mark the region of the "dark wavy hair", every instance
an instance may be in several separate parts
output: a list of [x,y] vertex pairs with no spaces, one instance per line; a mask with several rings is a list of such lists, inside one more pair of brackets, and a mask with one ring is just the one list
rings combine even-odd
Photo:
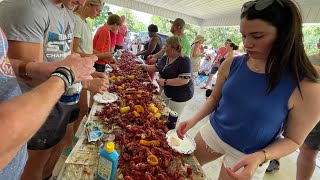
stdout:
[[234,48],[232,49],[234,50],[238,50],[239,48],[239,46],[233,43],[230,43],[230,47]]
[[265,70],[268,81],[268,87],[267,92],[270,93],[279,83],[284,73],[289,73],[299,89],[301,96],[300,82],[304,77],[314,82],[319,82],[319,77],[315,69],[309,60],[304,49],[302,27],[302,18],[297,4],[292,0],[279,0],[282,2],[283,6],[276,1],[274,1],[272,5],[260,11],[256,10],[254,6],[241,13],[241,19],[245,18],[249,20],[259,19],[268,23],[277,29],[277,37],[269,54]]

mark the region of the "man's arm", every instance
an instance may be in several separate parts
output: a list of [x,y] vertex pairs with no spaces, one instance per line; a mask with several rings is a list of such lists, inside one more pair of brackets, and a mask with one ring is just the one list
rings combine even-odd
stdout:
[[152,38],[150,42],[149,43],[148,49],[139,53],[136,54],[137,56],[142,55],[146,55],[150,54],[154,51],[156,47],[158,42],[158,38]]
[[12,99],[4,103],[0,104],[0,119],[1,123],[0,130],[0,139],[1,143],[0,152],[1,156],[0,167],[1,171],[12,159],[21,148],[33,135],[40,127],[43,123],[53,107],[63,93],[65,85],[63,80],[58,77],[51,77],[49,80],[37,87],[33,90],[21,96]]
[[153,59],[154,58],[158,59],[161,58],[165,53],[165,49],[164,48],[162,49],[157,53],[153,55],[151,55]]
[[8,54],[7,54],[10,59],[18,59],[27,62],[43,62],[43,44],[41,43],[32,43],[28,42],[16,41],[9,40],[8,43],[9,48],[8,50]]
[[[111,60],[113,57],[113,53],[109,52],[105,53],[101,53],[95,50],[93,50],[93,54],[95,55],[99,58],[97,59],[104,59],[108,61],[112,61]],[[88,54],[80,52],[78,52],[78,49],[81,39],[82,38],[74,37],[73,42],[73,53],[78,53],[83,57],[90,55],[92,55],[92,54]]]
[[[65,84],[63,80],[58,77],[50,77],[47,81],[27,93],[0,104],[0,120],[1,124],[0,129],[0,141],[2,144],[0,147],[1,160],[0,161],[0,170],[4,168],[12,159],[21,148],[32,136],[40,127],[49,114],[54,105],[58,100],[65,90]],[[91,75],[95,70],[92,65],[98,59],[94,56],[83,58],[76,54],[68,56],[63,62],[63,65],[70,67],[74,71],[75,82],[79,82],[91,79]],[[6,86],[5,84],[1,84],[1,86]],[[16,65],[11,65],[15,68]]]
[[[44,81],[43,80],[48,78],[48,76],[44,77],[39,76],[37,72],[33,77],[32,80],[27,80],[19,78],[19,70],[18,66],[14,66],[14,64],[21,64],[24,62],[29,63],[27,62],[32,62],[43,63],[43,44],[41,43],[32,43],[28,42],[16,41],[9,40],[8,43],[9,48],[8,51],[8,55],[9,59],[13,59],[9,61],[13,64],[14,70],[14,71],[17,76],[19,81],[21,82],[25,82],[34,86],[39,84]],[[45,69],[38,70],[41,71],[43,70],[46,71],[46,67]]]

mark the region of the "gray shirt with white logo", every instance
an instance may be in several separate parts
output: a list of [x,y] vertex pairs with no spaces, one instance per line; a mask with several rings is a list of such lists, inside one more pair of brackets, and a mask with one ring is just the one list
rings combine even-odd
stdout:
[[[75,16],[73,12],[63,7],[58,7],[49,0],[5,0],[0,3],[0,25],[7,36],[8,40],[36,43],[43,43],[44,61],[47,62],[55,61],[64,59],[67,55],[71,54],[71,48],[74,30],[75,30]],[[32,89],[24,84],[20,83],[23,92]]]

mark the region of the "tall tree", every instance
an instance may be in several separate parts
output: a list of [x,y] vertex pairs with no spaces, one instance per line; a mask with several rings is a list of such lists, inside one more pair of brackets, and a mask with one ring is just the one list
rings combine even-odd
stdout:
[[186,24],[184,31],[184,32],[189,40],[191,41],[189,42],[193,42],[193,41],[195,37],[198,33],[199,29],[199,26],[192,25],[190,24]]
[[158,26],[158,32],[162,34],[169,35],[171,35],[170,29],[171,27],[171,22],[170,24],[169,19],[159,16],[152,15],[154,16],[151,17],[151,21],[153,25],[154,24]]
[[116,12],[116,14],[120,16],[124,15],[126,18],[126,23],[125,23],[128,29],[132,32],[138,32],[147,31],[147,29],[146,25],[142,23],[142,22],[138,20],[136,16],[133,12],[133,11],[127,8],[122,8],[122,9]]
[[215,49],[222,47],[226,39],[230,39],[237,45],[241,46],[241,42],[242,42],[240,33],[239,28],[240,27],[215,27],[211,28],[205,28],[204,31],[204,37],[208,40],[203,44],[210,45]]
[[130,29],[131,32],[134,32],[133,29],[134,26],[137,21],[137,17],[136,16],[130,9],[126,8],[122,8],[122,9],[116,12],[116,14],[120,16],[124,15],[126,19],[126,22],[125,23],[128,29]]
[[134,32],[141,32],[145,31],[146,33],[147,29],[147,26],[143,23],[140,21],[139,21],[136,23],[135,24],[132,30]]

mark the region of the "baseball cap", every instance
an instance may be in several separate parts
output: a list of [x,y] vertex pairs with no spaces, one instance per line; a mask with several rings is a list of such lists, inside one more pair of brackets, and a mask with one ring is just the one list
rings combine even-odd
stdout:
[[184,28],[185,24],[185,21],[184,20],[180,18],[176,18],[174,21],[170,21],[170,23],[171,23],[179,28]]

